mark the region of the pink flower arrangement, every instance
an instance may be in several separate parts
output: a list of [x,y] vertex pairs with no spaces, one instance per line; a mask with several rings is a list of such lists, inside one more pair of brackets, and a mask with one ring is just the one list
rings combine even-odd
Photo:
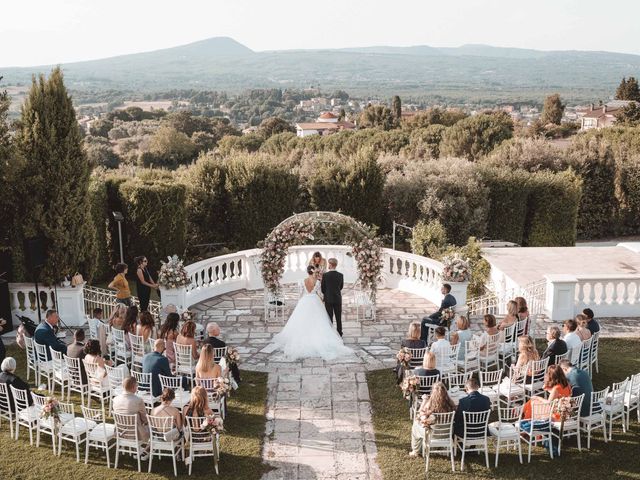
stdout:
[[227,348],[226,359],[228,364],[231,365],[237,365],[240,361],[240,355],[236,347],[229,347]]
[[57,428],[60,422],[60,413],[59,404],[58,400],[54,397],[47,397],[43,406],[41,413],[41,418],[46,419],[52,419],[54,424],[54,428]]
[[174,289],[189,285],[191,281],[183,264],[183,261],[178,258],[176,254],[168,257],[168,262],[160,262],[162,263],[158,277],[158,284],[163,287],[169,289]]
[[224,424],[223,419],[219,416],[208,416],[203,424],[201,428],[206,431],[213,434],[217,434],[224,433]]
[[404,398],[408,399],[411,398],[414,393],[417,389],[418,385],[418,378],[414,376],[405,377],[400,386],[403,393]]
[[409,367],[409,363],[412,357],[412,356],[410,352],[406,347],[402,347],[399,351],[396,356],[397,361],[404,367],[407,368]]
[[468,260],[463,259],[458,253],[451,256],[446,256],[441,260],[444,266],[443,271],[443,281],[463,282],[469,280],[471,274]]

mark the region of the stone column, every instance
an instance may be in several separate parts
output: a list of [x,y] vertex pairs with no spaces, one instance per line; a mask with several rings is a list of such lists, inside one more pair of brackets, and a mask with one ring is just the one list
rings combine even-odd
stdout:
[[66,326],[73,327],[82,327],[86,322],[83,289],[86,282],[80,286],[72,287],[57,287],[57,310],[60,317]]
[[565,320],[574,317],[575,313],[575,300],[577,279],[574,275],[564,274],[556,274],[552,275],[544,275],[547,282],[545,304],[546,315],[553,321]]

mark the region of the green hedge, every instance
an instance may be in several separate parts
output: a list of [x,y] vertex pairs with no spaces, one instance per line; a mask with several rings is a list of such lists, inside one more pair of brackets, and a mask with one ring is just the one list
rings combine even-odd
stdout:
[[523,246],[570,246],[575,245],[578,210],[582,193],[581,180],[571,170],[554,174],[548,171],[541,171],[532,174],[529,180],[530,193],[524,231]]
[[487,236],[492,239],[497,239],[522,244],[523,240],[529,193],[529,185],[528,181],[530,174],[523,170],[512,170],[503,168],[484,166],[479,169],[482,181],[488,188],[490,204],[487,221]]
[[186,243],[186,187],[182,184],[160,180],[146,182],[139,179],[132,179],[120,183],[118,191],[122,204],[122,210],[125,218],[126,234],[126,240],[125,261],[131,264],[132,259],[136,256],[143,255],[147,257],[152,268],[158,268],[160,260],[164,260],[169,255],[177,254],[183,256]]
[[101,179],[97,177],[93,177],[89,184],[89,195],[91,207],[91,214],[93,222],[95,226],[97,250],[96,269],[94,276],[97,279],[105,279],[111,274],[110,259],[110,254],[108,240],[108,231],[109,217],[110,213],[108,209],[107,194],[107,188],[105,182]]
[[619,214],[619,225],[620,233],[627,235],[636,235],[640,234],[640,155],[636,155],[624,161],[618,161],[616,184],[620,203]]

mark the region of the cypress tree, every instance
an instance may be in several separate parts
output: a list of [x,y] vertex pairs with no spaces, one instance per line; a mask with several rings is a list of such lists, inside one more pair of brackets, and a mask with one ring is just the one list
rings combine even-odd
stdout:
[[398,122],[401,120],[402,108],[401,100],[399,96],[397,95],[393,97],[392,102],[392,110]]
[[46,283],[53,283],[79,270],[86,278],[91,278],[96,268],[97,247],[94,223],[91,214],[89,187],[91,168],[82,145],[82,138],[72,101],[63,83],[63,75],[60,68],[55,68],[47,80],[43,75],[32,79],[32,86],[22,108],[19,126],[16,136],[16,147],[22,159],[17,177],[21,198],[16,215],[13,255],[14,273],[19,277],[30,280],[22,250],[24,238],[39,236],[44,237],[48,258],[39,279]]

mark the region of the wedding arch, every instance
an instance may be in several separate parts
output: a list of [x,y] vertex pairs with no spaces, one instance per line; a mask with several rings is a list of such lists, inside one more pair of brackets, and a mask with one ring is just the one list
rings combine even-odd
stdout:
[[264,241],[260,261],[263,281],[266,289],[274,295],[279,294],[281,289],[280,281],[284,272],[284,268],[289,248],[322,237],[334,239],[338,238],[352,248],[350,254],[356,262],[358,273],[357,282],[362,291],[368,294],[371,300],[375,304],[378,283],[381,278],[382,264],[382,241],[377,237],[375,229],[346,215],[334,212],[316,211],[311,211],[292,215],[283,221],[271,231]]

